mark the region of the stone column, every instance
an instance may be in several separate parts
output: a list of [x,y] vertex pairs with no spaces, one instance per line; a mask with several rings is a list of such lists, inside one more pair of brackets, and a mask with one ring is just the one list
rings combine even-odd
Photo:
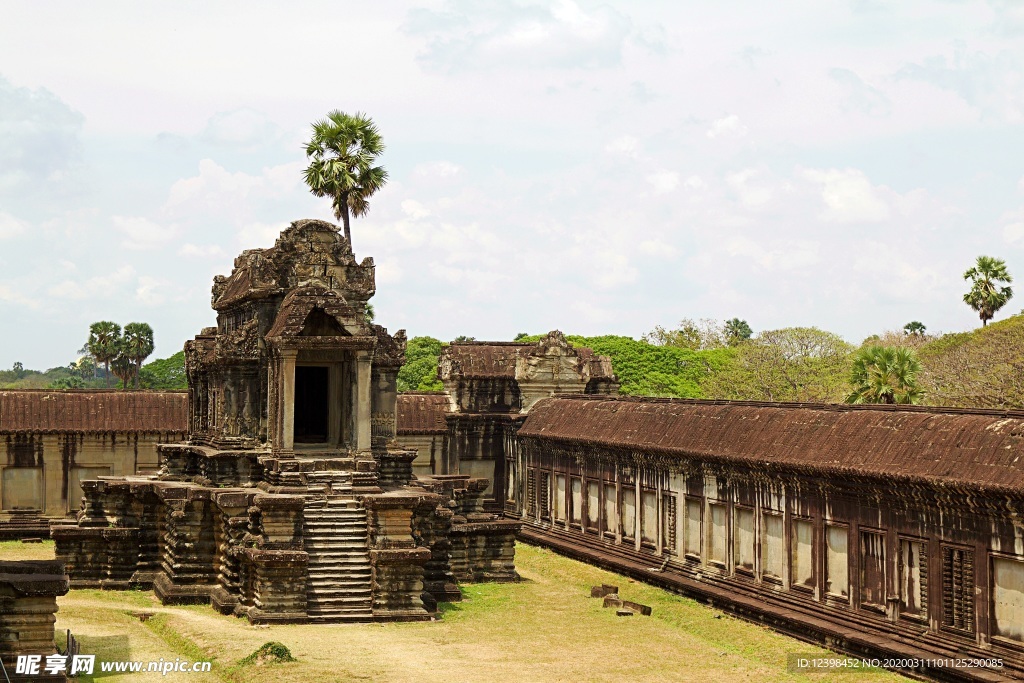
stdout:
[[291,349],[284,349],[280,352],[280,366],[281,370],[279,379],[281,383],[280,398],[280,416],[281,432],[279,441],[282,453],[292,453],[294,446],[294,417],[295,395],[295,370],[297,354],[297,350]]
[[[54,625],[57,608],[56,597],[68,593],[69,581],[61,561],[0,561],[0,652],[7,675],[12,682],[33,681],[53,682],[66,680],[65,675],[46,675],[45,670],[45,657],[57,653],[54,641]],[[40,675],[20,676],[15,674],[17,655],[36,655],[40,657]]]
[[356,362],[357,367],[354,408],[355,420],[356,451],[370,450],[371,446],[371,390],[372,386],[371,373],[371,362],[370,351],[359,351]]

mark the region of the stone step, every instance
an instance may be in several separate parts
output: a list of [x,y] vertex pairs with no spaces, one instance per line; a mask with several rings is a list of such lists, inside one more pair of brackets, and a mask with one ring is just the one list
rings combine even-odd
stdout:
[[369,608],[356,610],[335,610],[313,611],[308,612],[310,623],[319,623],[323,624],[336,623],[353,623],[368,622],[373,620],[372,610]]
[[366,523],[366,519],[339,517],[341,518],[308,518],[304,520],[304,527],[311,529],[336,527],[356,531],[365,531]]
[[318,508],[306,508],[304,511],[304,520],[315,521],[335,520],[348,521],[359,521],[365,523],[367,518],[365,512],[342,509]]
[[312,580],[306,590],[306,594],[322,598],[368,598],[371,594],[370,579],[367,575],[363,577],[344,581]]
[[306,591],[307,595],[315,595],[319,597],[365,597],[371,595],[371,589],[369,585],[369,576],[361,580],[354,579],[343,581],[310,581]]
[[307,593],[307,609],[326,608],[334,608],[338,609],[349,608],[359,608],[363,607],[368,608],[372,605],[372,600],[368,591],[366,595],[354,597],[328,597],[320,595],[311,595]]
[[329,536],[311,535],[304,538],[304,548],[308,551],[321,552],[336,551],[341,552],[346,551],[350,552],[365,551],[368,547],[365,539],[352,539],[336,536]]
[[363,566],[370,566],[369,558],[365,554],[361,556],[335,557],[323,558],[314,558],[308,564],[309,569],[322,569],[345,570],[356,567]]

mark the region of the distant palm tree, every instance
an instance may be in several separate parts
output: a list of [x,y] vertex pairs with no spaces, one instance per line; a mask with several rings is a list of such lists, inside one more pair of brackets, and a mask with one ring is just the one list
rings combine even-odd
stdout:
[[360,113],[352,115],[334,109],[325,118],[313,124],[313,135],[306,147],[306,154],[311,164],[304,170],[304,178],[312,193],[319,197],[328,196],[332,198],[335,216],[343,221],[344,234],[351,247],[350,214],[358,218],[369,211],[368,199],[385,184],[388,176],[384,167],[372,165],[385,148],[376,126],[370,118]]
[[121,345],[122,346],[121,353],[115,357],[111,363],[111,370],[116,377],[121,380],[122,385],[122,389],[127,389],[128,383],[134,374],[135,367],[130,356],[126,355],[123,339]]
[[921,366],[913,349],[905,347],[868,346],[861,349],[855,353],[850,381],[854,389],[845,402],[852,404],[918,404],[925,394],[917,384],[917,374],[921,371]]
[[154,350],[154,331],[148,323],[128,323],[124,328],[123,342],[124,346],[124,354],[131,360],[134,380],[134,388],[138,389],[139,383],[139,372],[144,361]]
[[105,379],[107,388],[110,388],[110,364],[120,353],[121,329],[116,323],[109,321],[100,321],[90,325],[90,334],[86,346],[98,364],[103,364],[105,369]]
[[912,321],[904,326],[903,330],[907,334],[920,336],[925,334],[926,330],[926,326],[919,321]]
[[995,313],[1006,304],[1013,294],[1011,287],[998,285],[1012,283],[1012,278],[1007,270],[1005,261],[987,256],[979,256],[975,265],[964,273],[964,280],[972,280],[972,288],[963,298],[966,303],[979,313],[983,326],[987,325],[988,320],[992,319]]
[[752,330],[746,321],[736,318],[734,318],[725,322],[724,329],[724,333],[729,346],[734,346],[743,341],[750,339],[752,335]]

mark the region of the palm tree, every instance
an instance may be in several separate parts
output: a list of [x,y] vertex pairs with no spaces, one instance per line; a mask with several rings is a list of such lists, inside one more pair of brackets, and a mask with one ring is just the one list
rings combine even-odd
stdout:
[[850,381],[854,389],[845,402],[852,404],[918,404],[923,397],[924,393],[917,384],[917,374],[921,371],[921,366],[913,349],[905,347],[868,346],[861,349],[855,353]]
[[906,324],[903,329],[906,335],[924,336],[927,327],[919,321],[912,321]]
[[121,380],[122,385],[122,389],[127,389],[128,383],[134,373],[135,367],[131,357],[127,353],[123,338],[120,345],[122,351],[115,357],[111,363],[111,370],[116,377]]
[[125,354],[133,363],[134,388],[138,389],[139,383],[139,372],[143,362],[154,351],[154,331],[148,323],[132,323],[125,325],[123,338]]
[[752,330],[746,321],[736,318],[734,318],[725,322],[724,331],[728,345],[733,346],[743,341],[750,339],[752,335]]
[[966,303],[979,313],[983,326],[987,325],[988,320],[992,319],[995,313],[1006,304],[1012,296],[1012,288],[1008,286],[998,286],[1004,283],[1008,284],[1012,283],[1012,278],[1007,270],[1005,261],[987,256],[979,256],[975,265],[964,273],[964,280],[972,280],[972,288],[963,298]]
[[121,327],[112,321],[100,321],[90,325],[90,334],[86,346],[98,364],[102,363],[105,368],[105,379],[107,388],[110,388],[110,364],[120,353]]
[[369,209],[368,199],[386,183],[387,173],[383,167],[373,165],[385,147],[375,125],[370,118],[361,113],[350,115],[335,109],[326,118],[313,124],[313,135],[306,147],[306,154],[311,164],[304,170],[304,178],[312,193],[319,197],[328,196],[332,197],[335,216],[343,221],[345,237],[351,247],[350,215],[357,217],[366,214]]

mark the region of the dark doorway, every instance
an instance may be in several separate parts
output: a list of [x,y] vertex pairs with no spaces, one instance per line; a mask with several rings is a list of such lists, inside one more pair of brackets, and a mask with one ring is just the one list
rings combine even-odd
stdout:
[[306,366],[298,366],[295,370],[294,443],[324,443],[328,441],[329,407],[329,371],[328,367]]

